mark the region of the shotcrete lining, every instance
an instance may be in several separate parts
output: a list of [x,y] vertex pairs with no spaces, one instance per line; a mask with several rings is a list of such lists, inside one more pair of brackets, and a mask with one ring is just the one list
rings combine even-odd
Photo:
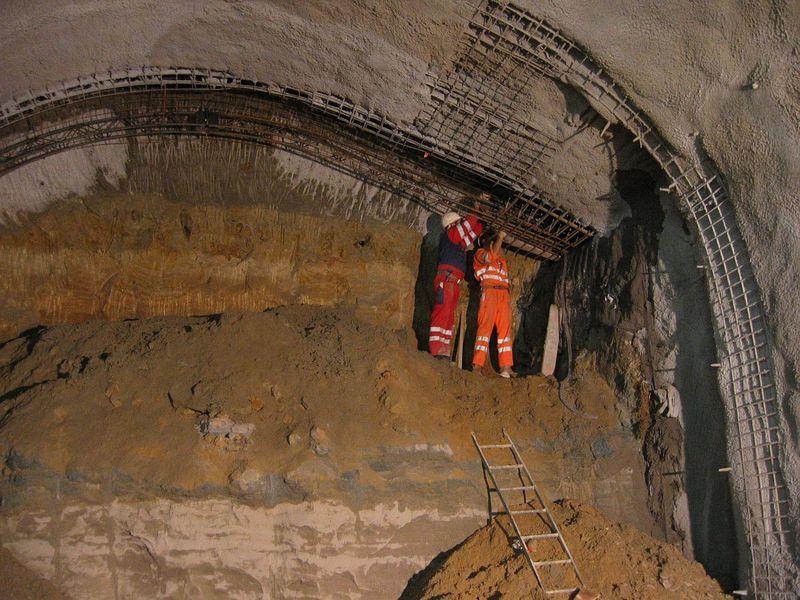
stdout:
[[[333,95],[241,79],[230,74],[196,69],[171,69],[145,68],[110,72],[66,83],[62,89],[51,90],[8,103],[0,109],[4,115],[0,128],[8,128],[12,132],[21,119],[48,120],[51,110],[98,97],[127,95],[155,88],[161,91],[199,92],[210,90],[254,91],[263,96],[293,101],[346,124],[350,130],[365,133],[395,153],[422,153],[476,180],[472,185],[498,185],[516,190],[513,205],[489,204],[479,213],[487,222],[494,223],[501,219],[510,230],[511,242],[521,250],[550,259],[558,258],[565,250],[576,246],[594,233],[593,229],[582,224],[567,211],[553,206],[535,190],[519,191],[523,187],[477,157],[452,151],[427,136],[402,128],[384,116]],[[44,133],[65,138],[55,140],[48,153],[83,144],[87,135],[104,140],[125,129],[110,119],[101,123],[108,131],[92,126],[82,133],[63,126],[54,132],[39,132],[40,137],[26,129],[17,134],[17,139],[4,150],[9,155],[0,171],[10,169],[43,154],[35,148],[37,143],[53,143]],[[255,115],[248,115],[246,129],[235,132],[214,130],[215,122],[169,123],[176,129],[165,133],[186,133],[191,126],[203,129],[203,133],[248,138],[259,143],[266,143],[261,138],[248,134],[260,123]],[[445,208],[468,209],[458,194],[438,195],[433,203],[425,198],[426,194],[416,195],[416,199],[440,212]],[[366,168],[375,176],[379,171],[367,162]],[[151,118],[163,121],[164,114],[153,114]],[[136,135],[135,127],[127,127],[129,135]],[[207,104],[220,103],[219,99],[206,99]],[[168,98],[161,96],[155,99],[163,103]],[[508,219],[510,209],[517,219]],[[237,102],[244,103],[247,99],[241,96]],[[364,167],[359,172],[364,177]]]
[[733,464],[737,484],[745,499],[744,513],[753,561],[754,591],[769,595],[782,593],[770,570],[770,563],[786,566],[791,526],[780,523],[789,514],[785,488],[779,479],[773,486],[766,479],[779,476],[781,434],[773,428],[779,416],[770,346],[760,295],[724,184],[714,164],[700,154],[687,162],[671,150],[645,117],[628,101],[624,92],[578,48],[540,21],[536,21],[515,6],[492,3],[530,24],[520,37],[521,41],[534,40],[539,44],[529,52],[547,62],[562,80],[580,89],[604,116],[617,119],[633,132],[638,143],[655,157],[671,180],[670,190],[676,193],[696,224],[706,252],[706,266],[719,339],[720,382],[734,408],[728,419],[737,440],[740,464]]

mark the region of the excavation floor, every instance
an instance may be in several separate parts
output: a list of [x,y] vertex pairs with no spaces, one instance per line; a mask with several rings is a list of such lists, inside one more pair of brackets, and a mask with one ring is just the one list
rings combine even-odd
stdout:
[[[701,565],[687,559],[672,545],[660,542],[632,528],[612,522],[595,509],[573,500],[562,500],[552,504],[551,508],[584,579],[585,587],[599,593],[605,599],[696,599],[725,598],[718,584],[707,576]],[[477,531],[456,547],[437,556],[429,566],[412,577],[400,600],[445,599],[449,600],[483,598],[502,599],[547,598],[536,581],[521,551],[515,550],[510,543],[510,522],[504,516]],[[569,587],[577,584],[567,566],[540,567],[543,583],[551,589]],[[537,548],[529,541],[532,558],[536,561],[565,559],[564,553],[556,549],[555,542],[540,541]]]
[[501,439],[504,426],[514,436],[544,491],[552,497],[576,497],[645,532],[659,531],[649,515],[641,446],[611,389],[589,364],[579,361],[576,380],[559,390],[556,381],[535,376],[508,380],[461,371],[418,350],[411,334],[364,323],[353,310],[292,306],[262,312],[88,323],[30,330],[0,346],[0,543],[25,565],[77,598],[114,597],[191,598],[202,592],[208,597],[261,598],[269,589],[274,597],[396,598],[411,576],[438,554],[479,527],[485,515],[485,488],[470,431],[485,443]]

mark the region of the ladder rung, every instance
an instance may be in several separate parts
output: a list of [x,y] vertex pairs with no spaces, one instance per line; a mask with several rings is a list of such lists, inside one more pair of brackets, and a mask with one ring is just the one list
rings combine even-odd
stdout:
[[542,534],[524,535],[520,537],[524,541],[531,539],[550,539],[559,537],[559,533],[550,533],[546,534]]
[[568,559],[563,559],[561,560],[556,560],[538,561],[534,561],[533,564],[537,566],[555,565],[562,564],[570,564],[573,562]]
[[493,511],[490,513],[494,516],[499,516],[507,514],[511,514],[515,515],[520,514],[541,514],[546,513],[549,511],[545,508],[546,509],[526,509],[506,511],[507,510]]
[[485,445],[479,445],[479,447],[483,449],[488,448],[510,448],[513,446],[510,444],[489,444]]
[[510,487],[504,488],[497,488],[499,492],[508,491],[515,491],[530,490],[534,490],[536,486],[530,485],[525,486]]
[[488,468],[492,470],[511,469],[515,469],[513,468],[519,469],[524,467],[524,465],[520,463],[516,464],[504,465],[489,465]]
[[578,592],[581,588],[567,588],[563,589],[547,590],[544,592],[548,595],[563,594],[572,594]]

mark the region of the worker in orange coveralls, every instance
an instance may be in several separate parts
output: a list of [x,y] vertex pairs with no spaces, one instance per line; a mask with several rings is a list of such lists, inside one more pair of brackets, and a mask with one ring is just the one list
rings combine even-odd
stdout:
[[[456,309],[460,294],[460,284],[464,277],[466,269],[466,253],[473,245],[482,232],[483,227],[474,214],[463,218],[453,211],[442,215],[442,225],[444,229],[441,235],[439,245],[439,263],[434,282],[435,301],[431,317],[429,336],[429,351],[436,358],[449,359],[451,355],[451,346]],[[477,200],[474,205],[476,210],[481,206]],[[487,199],[487,195],[481,195],[481,199]]]
[[511,331],[511,310],[508,268],[506,260],[501,251],[505,233],[501,232],[495,236],[484,236],[483,247],[474,254],[474,273],[481,286],[481,298],[479,307],[477,331],[473,357],[473,371],[479,373],[485,364],[493,329],[497,329],[498,358],[501,377],[508,378],[512,376],[513,357]]

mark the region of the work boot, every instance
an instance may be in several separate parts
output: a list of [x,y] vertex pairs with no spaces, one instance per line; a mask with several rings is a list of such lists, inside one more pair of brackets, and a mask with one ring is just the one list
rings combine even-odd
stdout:
[[509,379],[516,375],[513,372],[510,368],[506,367],[507,368],[503,368],[500,372],[500,377],[508,379]]
[[477,375],[483,375],[482,366],[474,364],[472,366],[472,372]]

